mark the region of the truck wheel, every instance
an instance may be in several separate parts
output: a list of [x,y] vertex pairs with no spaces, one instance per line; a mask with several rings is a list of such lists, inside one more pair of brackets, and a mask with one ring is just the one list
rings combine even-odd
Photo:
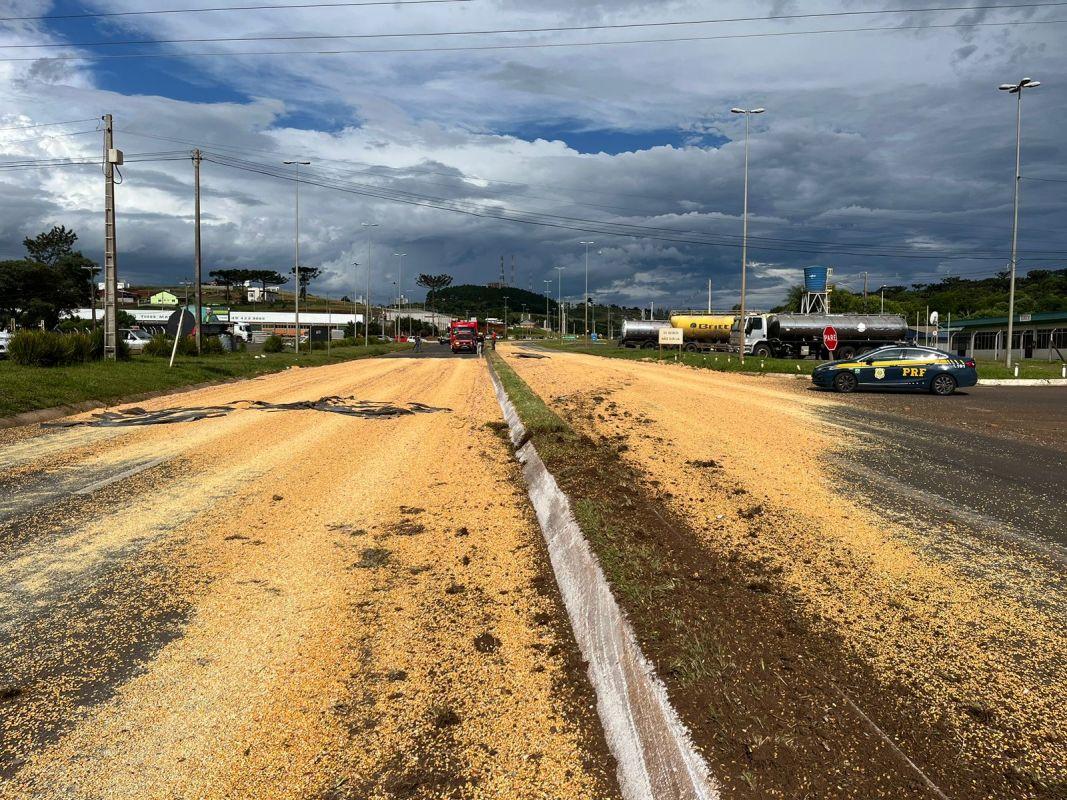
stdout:
[[641,349],[653,349],[656,347],[656,343],[650,341],[646,341],[641,344]]
[[855,376],[852,372],[841,372],[833,379],[833,388],[840,393],[850,393],[856,390],[858,382]]
[[930,385],[931,392],[940,396],[947,396],[953,394],[957,386],[957,382],[952,375],[945,373],[940,373],[933,378]]
[[684,351],[689,352],[696,352],[698,349],[697,345],[693,343],[688,343],[683,346]]
[[856,352],[854,348],[849,346],[847,346],[840,349],[839,353],[839,357],[843,360],[850,360],[854,357]]
[[769,357],[771,354],[770,348],[766,344],[762,344],[756,346],[753,350],[752,355],[758,357]]

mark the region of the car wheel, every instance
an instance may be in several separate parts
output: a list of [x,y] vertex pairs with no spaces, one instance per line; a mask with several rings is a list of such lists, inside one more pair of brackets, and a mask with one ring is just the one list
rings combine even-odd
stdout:
[[752,353],[753,356],[763,358],[768,357],[771,355],[769,347],[765,345],[759,345],[755,347]]
[[840,393],[850,393],[856,390],[858,383],[855,375],[851,372],[841,372],[833,379],[833,388]]
[[932,392],[940,396],[947,396],[952,394],[957,388],[957,381],[952,375],[945,373],[940,373],[933,378],[931,382],[930,389]]

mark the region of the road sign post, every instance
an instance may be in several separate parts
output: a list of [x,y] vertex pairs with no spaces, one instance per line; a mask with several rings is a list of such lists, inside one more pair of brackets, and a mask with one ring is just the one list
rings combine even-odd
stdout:
[[834,352],[837,348],[838,344],[838,337],[836,329],[832,326],[825,326],[823,333],[823,339],[824,347],[830,352],[832,360]]
[[658,334],[658,342],[660,350],[660,357],[662,357],[662,349],[664,345],[671,346],[677,346],[681,350],[683,343],[683,331],[679,328],[668,327],[659,329]]

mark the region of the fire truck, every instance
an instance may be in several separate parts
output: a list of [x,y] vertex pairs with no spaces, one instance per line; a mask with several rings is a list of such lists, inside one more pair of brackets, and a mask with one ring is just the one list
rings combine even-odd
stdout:
[[473,353],[477,352],[478,328],[478,322],[474,321],[456,321],[451,324],[449,330],[449,340],[452,353],[468,352]]

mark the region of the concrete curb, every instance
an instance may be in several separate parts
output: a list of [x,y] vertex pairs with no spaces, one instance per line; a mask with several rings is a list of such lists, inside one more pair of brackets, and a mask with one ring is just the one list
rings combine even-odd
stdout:
[[528,487],[528,493],[544,537],[555,576],[582,656],[588,664],[588,676],[597,696],[597,709],[609,748],[617,762],[617,777],[625,800],[718,800],[720,794],[702,757],[697,752],[686,729],[668,700],[666,689],[643,654],[631,626],[613,596],[598,561],[574,518],[568,499],[545,466],[532,442],[526,441],[526,432],[490,361],[490,375]]
[[1033,379],[980,379],[978,381],[978,386],[1067,386],[1067,379],[1061,378]]

